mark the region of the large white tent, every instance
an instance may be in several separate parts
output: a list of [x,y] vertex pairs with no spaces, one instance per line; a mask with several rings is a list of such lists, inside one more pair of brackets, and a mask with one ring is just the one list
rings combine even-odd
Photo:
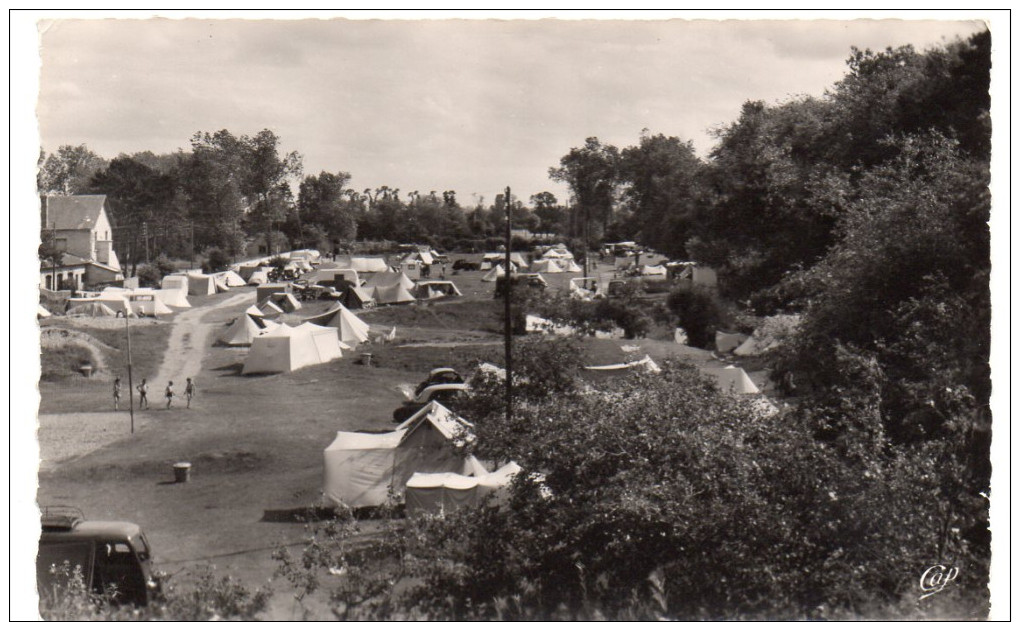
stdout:
[[170,307],[189,308],[191,305],[187,298],[187,288],[181,288],[174,287],[170,288],[164,288],[156,290],[152,290],[159,299],[165,304]]
[[217,293],[216,282],[215,278],[211,275],[205,274],[187,274],[188,282],[188,294],[200,296],[211,295]]
[[105,291],[97,295],[79,298],[72,298],[68,299],[68,310],[80,305],[99,302],[114,311],[114,314],[118,314],[131,316],[135,315],[126,296],[121,293],[110,291]]
[[420,281],[415,284],[414,295],[419,299],[431,299],[462,296],[461,292],[452,281]]
[[388,287],[395,284],[399,284],[409,291],[414,288],[414,282],[403,272],[394,272],[391,271],[387,272],[374,274],[366,280],[365,288],[376,287]]
[[69,308],[65,315],[72,316],[103,317],[111,317],[116,316],[116,312],[104,303],[99,301],[86,301]]
[[246,312],[238,316],[220,338],[220,342],[228,346],[250,346],[255,338],[272,330],[279,325],[259,315],[253,315]]
[[417,472],[445,472],[470,473],[472,466],[468,458],[458,454],[457,449],[463,434],[470,429],[470,424],[456,417],[446,408],[435,402],[431,402],[391,432],[379,434],[339,432],[333,442],[324,450],[324,497],[333,503],[359,507],[380,505],[386,502],[391,488],[398,494],[403,492],[406,482]]
[[332,262],[321,264],[319,268],[348,268],[356,270],[359,274],[364,273],[369,273],[386,272],[390,270],[384,258],[372,257],[338,257]]
[[335,303],[331,308],[321,315],[307,318],[307,322],[321,326],[331,326],[337,328],[339,332],[339,339],[349,346],[353,347],[368,340],[369,325],[340,303]]
[[377,286],[370,289],[373,298],[376,304],[398,304],[414,302],[417,300],[409,289],[401,283],[396,283],[389,286]]
[[174,312],[156,296],[152,294],[141,293],[137,292],[130,292],[128,297],[131,307],[135,314],[142,316],[159,317],[170,315]]
[[252,272],[247,281],[248,285],[263,285],[269,282],[268,272],[267,269],[257,269]]
[[342,357],[337,329],[333,327],[323,327],[312,324],[303,324],[297,327],[290,327],[282,323],[274,329],[253,339],[251,348],[244,362],[242,374],[288,372],[304,367],[328,362]]
[[540,273],[562,273],[563,270],[558,262],[553,259],[540,259],[531,264],[530,270],[531,272]]

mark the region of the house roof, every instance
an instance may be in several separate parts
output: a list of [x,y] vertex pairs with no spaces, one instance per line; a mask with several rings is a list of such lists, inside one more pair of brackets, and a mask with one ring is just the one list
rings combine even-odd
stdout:
[[[105,264],[95,261],[93,261],[65,252],[62,256],[61,264],[57,268],[58,270],[63,269],[81,266],[86,266],[90,265],[113,274],[121,274],[121,271]],[[45,272],[53,269],[53,266],[49,260],[44,259],[40,261],[40,271]]]
[[45,206],[44,214],[46,220],[43,224],[45,228],[50,228],[58,230],[90,230],[95,226],[106,203],[106,195],[75,195],[71,196],[53,195],[44,198]]

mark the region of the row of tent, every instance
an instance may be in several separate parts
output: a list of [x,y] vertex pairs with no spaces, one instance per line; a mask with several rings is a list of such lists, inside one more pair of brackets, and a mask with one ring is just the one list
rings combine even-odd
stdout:
[[550,258],[545,258],[534,262],[529,267],[530,272],[539,273],[578,273],[582,272],[582,268],[575,263],[572,258],[568,259]]
[[146,288],[128,289],[111,287],[95,294],[85,293],[78,297],[67,299],[66,315],[98,317],[109,316],[142,316],[160,317],[172,314],[175,308],[187,308],[191,306],[185,294],[179,290],[169,290]]
[[439,513],[477,504],[490,493],[504,490],[522,469],[518,464],[510,462],[491,472],[476,458],[461,451],[464,442],[471,437],[472,424],[457,416],[437,402],[432,401],[391,432],[371,433],[340,431],[324,452],[324,497],[327,502],[356,508],[383,505],[392,492],[404,495],[407,512]]

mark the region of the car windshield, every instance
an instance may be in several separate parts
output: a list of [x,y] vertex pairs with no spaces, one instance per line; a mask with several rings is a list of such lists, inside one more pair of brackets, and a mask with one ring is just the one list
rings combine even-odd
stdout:
[[147,561],[149,558],[149,546],[143,534],[140,533],[131,537],[130,540],[139,560],[142,561]]

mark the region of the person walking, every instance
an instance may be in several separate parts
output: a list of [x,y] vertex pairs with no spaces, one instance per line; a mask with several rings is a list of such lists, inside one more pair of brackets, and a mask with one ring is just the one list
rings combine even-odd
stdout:
[[187,378],[187,382],[185,391],[185,395],[187,400],[187,408],[190,409],[190,405],[192,400],[195,395],[196,391],[196,386],[191,378]]
[[114,409],[119,411],[119,403],[121,392],[121,381],[119,377],[114,380],[113,391]]
[[143,378],[140,384],[136,387],[139,393],[139,408],[148,408],[147,391],[147,382],[145,378]]
[[168,384],[165,390],[165,396],[167,401],[166,408],[168,410],[171,408],[172,402],[174,396],[173,383],[172,379]]

